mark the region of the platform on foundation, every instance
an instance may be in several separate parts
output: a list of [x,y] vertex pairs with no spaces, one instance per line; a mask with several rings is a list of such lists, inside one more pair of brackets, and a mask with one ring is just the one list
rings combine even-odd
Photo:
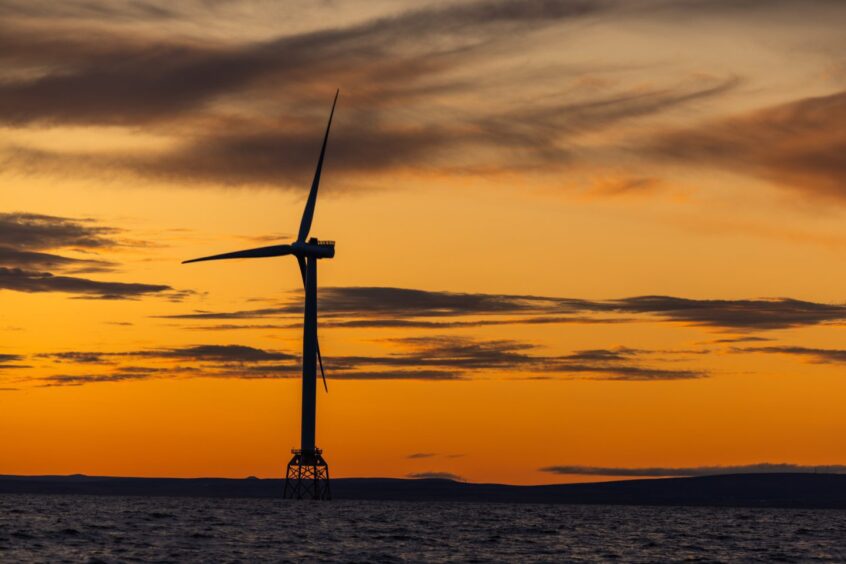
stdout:
[[293,456],[288,464],[287,469],[283,498],[288,499],[304,499],[327,500],[331,499],[328,465],[323,458],[321,449],[316,448],[312,450],[306,450],[296,449],[292,450]]

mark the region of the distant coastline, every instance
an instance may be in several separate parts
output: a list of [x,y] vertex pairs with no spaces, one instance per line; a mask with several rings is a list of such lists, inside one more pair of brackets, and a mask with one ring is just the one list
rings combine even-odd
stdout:
[[[521,503],[752,507],[846,509],[846,474],[779,473],[775,474],[737,474],[684,478],[644,479],[591,483],[526,486],[470,483],[439,479],[344,478],[332,480],[333,498],[339,500],[445,501]],[[63,476],[24,476],[0,475],[0,494],[159,496],[281,498],[283,483],[282,479],[170,478],[100,477],[79,475]]]

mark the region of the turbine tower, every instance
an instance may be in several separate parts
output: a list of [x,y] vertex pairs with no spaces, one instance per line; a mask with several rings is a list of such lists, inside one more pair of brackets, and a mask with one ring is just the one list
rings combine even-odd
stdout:
[[303,337],[301,447],[292,451],[293,456],[288,464],[283,498],[330,499],[329,477],[328,466],[322,455],[322,450],[315,446],[316,401],[316,369],[319,362],[324,388],[328,391],[317,335],[317,260],[334,258],[334,241],[320,241],[314,237],[307,239],[312,222],[329,133],[339,91],[336,91],[312,184],[302,217],[297,240],[291,244],[275,245],[221,254],[183,261],[183,264],[204,261],[245,258],[261,258],[291,255],[297,258],[305,290]]

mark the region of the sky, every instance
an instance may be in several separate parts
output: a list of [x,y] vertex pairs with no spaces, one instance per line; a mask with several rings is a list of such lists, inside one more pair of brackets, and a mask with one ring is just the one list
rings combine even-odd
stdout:
[[496,0],[457,2],[207,1],[0,0],[0,464],[0,474],[279,477],[299,440],[302,291],[296,262],[290,258],[181,264],[184,259],[293,240],[296,235],[333,95],[340,88],[311,234],[336,241],[336,257],[319,263],[319,332],[329,391],[318,390],[317,440],[334,476],[451,477],[468,481],[528,484],[743,471],[846,471],[844,248],[846,244],[846,4],[838,0]]

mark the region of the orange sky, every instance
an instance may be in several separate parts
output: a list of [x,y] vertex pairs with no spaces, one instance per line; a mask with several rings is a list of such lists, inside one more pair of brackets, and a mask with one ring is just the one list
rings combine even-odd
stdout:
[[0,474],[278,477],[299,437],[300,279],[294,259],[180,265],[189,258],[294,239],[334,89],[341,87],[312,234],[337,241],[336,258],[320,263],[320,337],[331,393],[319,391],[317,438],[335,476],[405,476],[447,473],[472,481],[546,483],[641,475],[643,467],[690,476],[715,466],[846,465],[846,397],[842,250],[846,241],[846,63],[841,56],[846,7],[824,0],[765,2],[512,2],[315,4],[303,2],[101,4],[95,0],[68,4],[0,2],[0,390]]

